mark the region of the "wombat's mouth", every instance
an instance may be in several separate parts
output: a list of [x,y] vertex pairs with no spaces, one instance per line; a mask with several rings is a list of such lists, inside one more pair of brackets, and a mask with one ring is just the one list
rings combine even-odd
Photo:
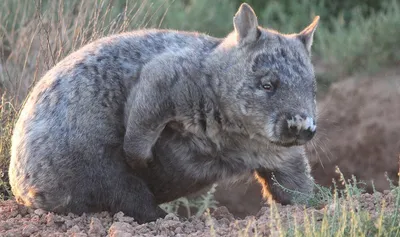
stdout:
[[285,147],[300,146],[304,145],[312,139],[315,134],[316,130],[316,126],[313,118],[307,116],[303,114],[299,114],[291,115],[291,113],[282,113],[272,117],[272,121],[268,124],[265,130],[267,131],[267,137],[270,143],[280,146]]
[[293,137],[279,136],[274,135],[276,136],[272,138],[274,139],[268,138],[268,140],[269,142],[275,145],[284,147],[301,146],[306,144],[309,140],[302,139],[297,137]]
[[275,141],[269,141],[273,144],[280,146],[285,147],[300,146],[305,144],[305,142],[301,142],[297,140],[289,142]]

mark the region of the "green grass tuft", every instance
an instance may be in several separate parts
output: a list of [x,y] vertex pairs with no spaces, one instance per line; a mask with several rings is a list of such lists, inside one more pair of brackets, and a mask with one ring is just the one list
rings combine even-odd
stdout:
[[[167,212],[177,214],[181,208],[185,209],[186,213],[185,214],[187,217],[196,216],[198,217],[204,214],[208,210],[217,208],[218,202],[214,199],[214,194],[216,190],[217,184],[213,184],[209,190],[204,194],[203,194],[198,197],[192,198],[190,199],[186,197],[182,197],[169,203],[162,204],[159,206]],[[194,209],[195,213],[192,213]]]

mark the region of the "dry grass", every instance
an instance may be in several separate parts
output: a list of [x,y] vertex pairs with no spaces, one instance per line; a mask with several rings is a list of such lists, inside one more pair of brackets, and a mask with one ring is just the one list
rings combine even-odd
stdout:
[[11,95],[13,102],[19,104],[23,101],[33,84],[48,70],[68,54],[89,42],[107,35],[119,33],[124,31],[146,27],[156,27],[155,19],[161,21],[169,4],[167,0],[159,1],[155,4],[149,1],[131,1],[125,6],[115,6],[115,1],[110,0],[92,1],[79,1],[75,0],[67,1],[62,0],[50,1],[18,1],[8,0],[0,12],[0,22],[3,26],[0,30],[0,38],[4,39],[0,43],[2,71],[0,73],[0,85]]

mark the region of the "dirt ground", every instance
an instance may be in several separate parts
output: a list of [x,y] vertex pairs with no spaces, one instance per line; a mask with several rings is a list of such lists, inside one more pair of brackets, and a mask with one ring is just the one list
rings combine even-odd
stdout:
[[[230,213],[226,207],[220,207],[211,213],[210,215],[206,214],[198,218],[190,218],[186,220],[181,219],[173,214],[166,215],[166,218],[145,224],[139,225],[135,222],[133,218],[126,216],[121,212],[112,216],[106,212],[90,214],[85,214],[78,216],[73,214],[63,215],[59,215],[38,209],[34,210],[20,206],[11,200],[0,202],[0,236],[8,237],[31,236],[44,236],[48,237],[55,236],[112,236],[117,237],[140,236],[194,236],[198,237],[209,236],[252,236],[256,233],[260,236],[277,236],[279,230],[278,218],[270,213],[280,213],[281,227],[288,227],[289,224],[293,226],[293,218],[295,217],[296,221],[299,226],[303,223],[305,210],[310,218],[313,214],[316,222],[321,222],[325,211],[329,214],[333,210],[332,206],[328,205],[319,210],[311,208],[305,209],[300,206],[285,206],[277,205],[275,211],[271,212],[271,208],[263,206],[256,216],[249,216],[243,219],[236,218]],[[395,207],[393,205],[395,197],[392,192],[387,191],[382,194],[380,192],[377,197],[370,194],[363,194],[357,199],[361,207],[368,211],[372,218],[377,218],[379,214],[378,207],[383,199],[387,205],[385,209],[387,213],[393,211]]]
[[354,77],[332,85],[326,97],[319,105],[320,117],[318,121],[320,129],[316,138],[315,147],[309,146],[310,159],[313,166],[313,175],[319,183],[326,186],[331,185],[333,178],[337,179],[338,175],[335,171],[336,164],[346,178],[353,174],[360,180],[365,181],[367,191],[372,192],[374,187],[380,191],[390,188],[386,175],[397,184],[400,163],[400,69],[386,70],[377,75],[366,77]]

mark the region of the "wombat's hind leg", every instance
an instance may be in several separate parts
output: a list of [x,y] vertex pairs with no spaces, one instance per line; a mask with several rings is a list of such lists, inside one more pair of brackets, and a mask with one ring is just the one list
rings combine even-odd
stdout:
[[155,198],[145,183],[139,178],[133,175],[129,174],[123,175],[119,174],[120,177],[114,177],[114,181],[110,182],[109,197],[108,203],[111,212],[115,213],[121,211],[126,215],[133,217],[140,224],[148,222],[154,221],[159,218],[164,218],[167,213],[159,207],[156,203]]

